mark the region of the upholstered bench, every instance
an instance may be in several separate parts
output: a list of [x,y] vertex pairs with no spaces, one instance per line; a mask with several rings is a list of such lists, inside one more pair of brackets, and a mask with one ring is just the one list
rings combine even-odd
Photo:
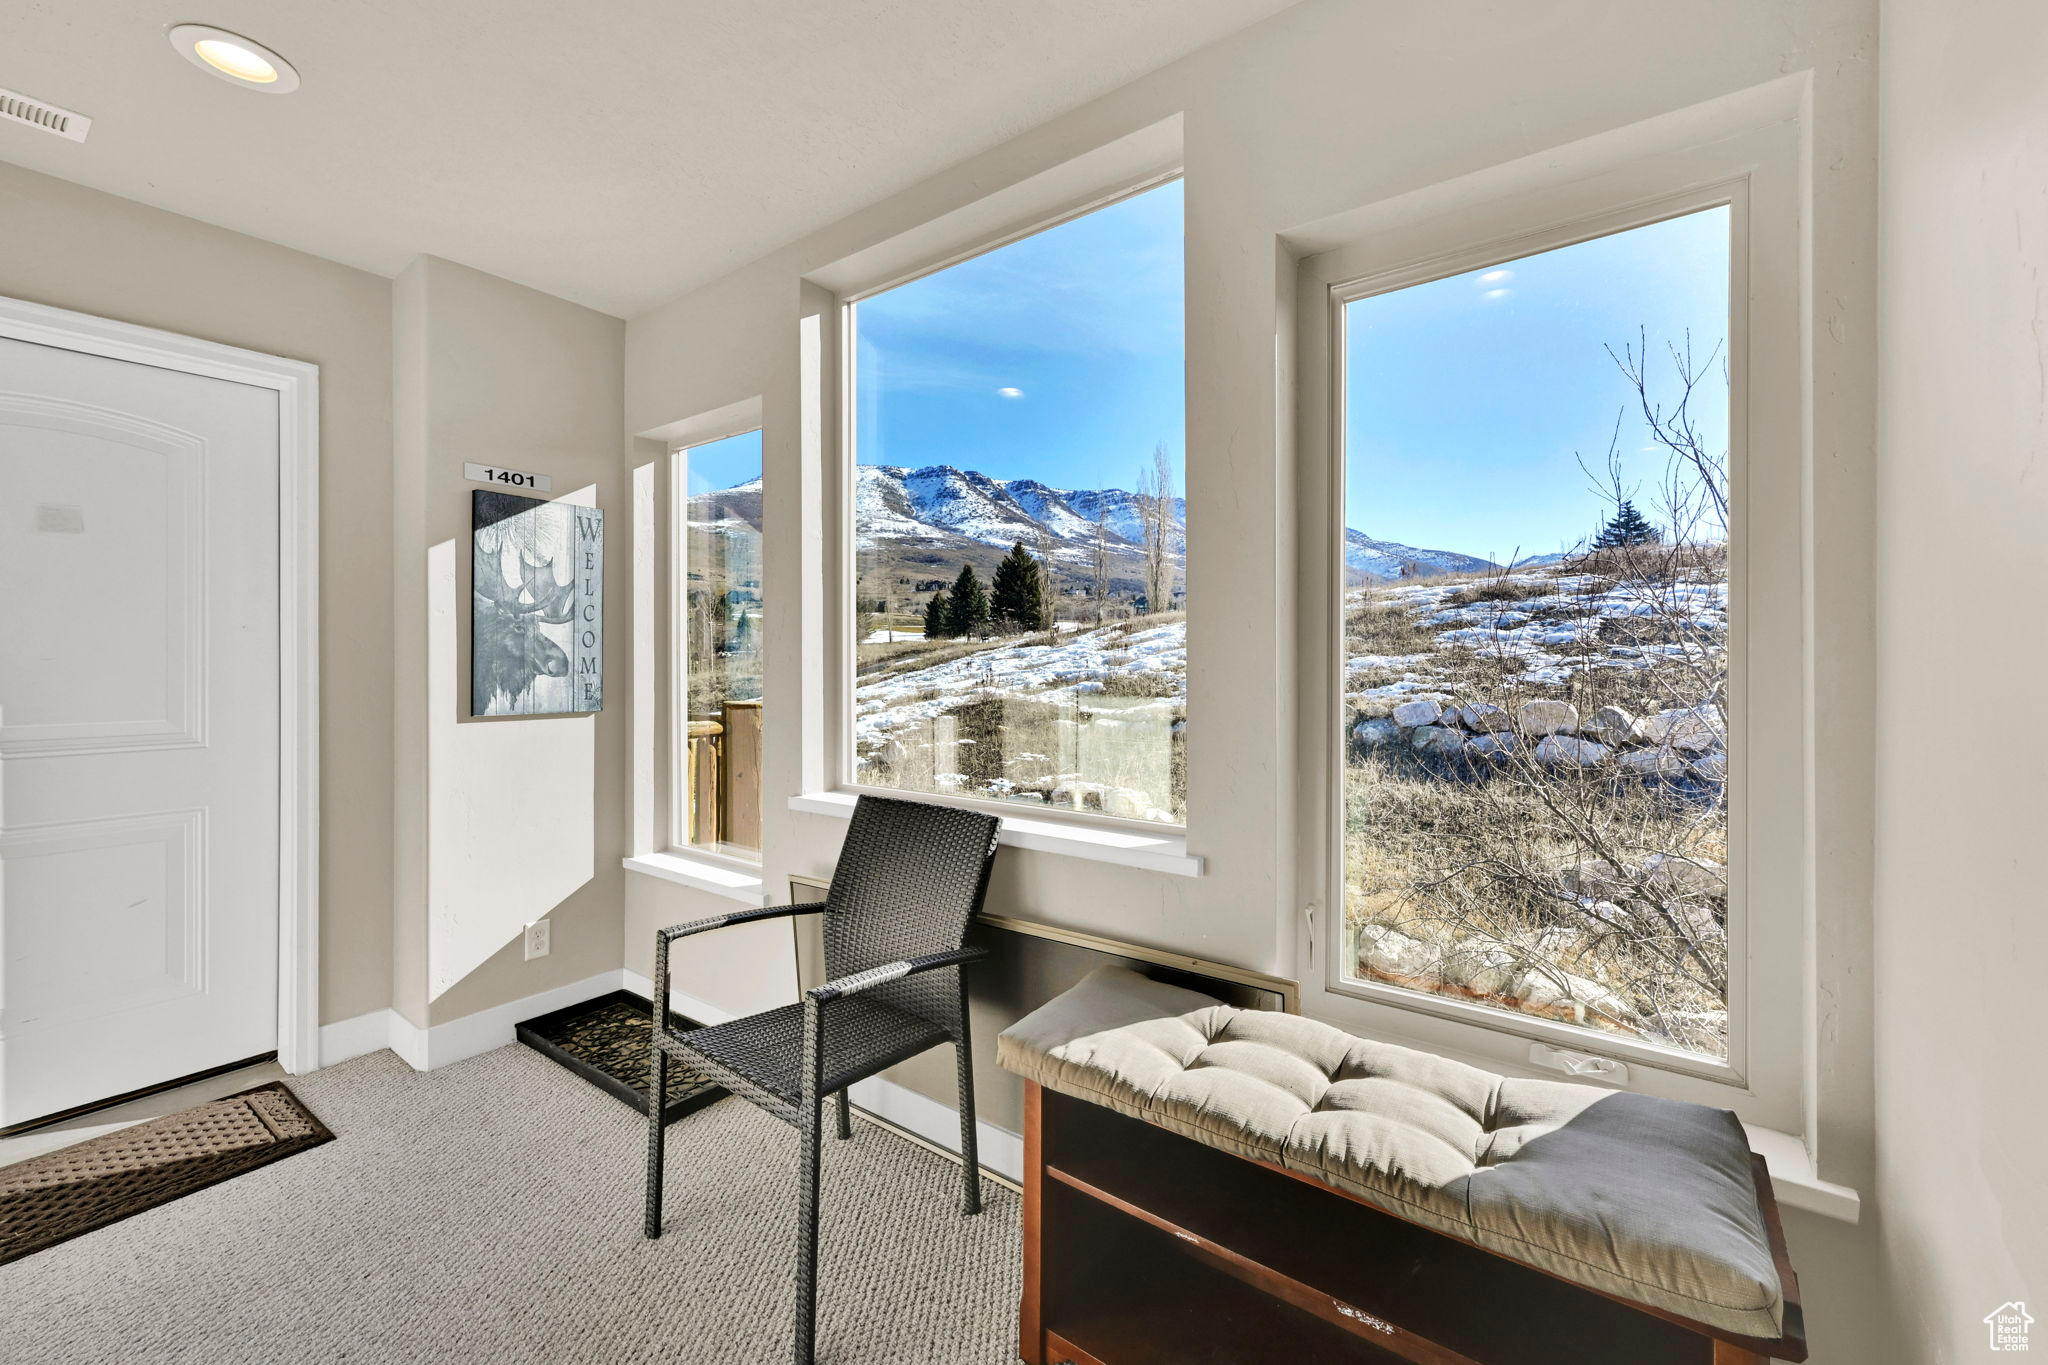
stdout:
[[1288,1359],[1448,1362],[1723,1362],[1805,1358],[1803,1330],[1767,1175],[1730,1112],[1577,1084],[1503,1077],[1435,1056],[1359,1038],[1301,1016],[1248,1009],[1108,966],[1002,1033],[997,1056],[1027,1082],[1025,1359],[1033,1365]]

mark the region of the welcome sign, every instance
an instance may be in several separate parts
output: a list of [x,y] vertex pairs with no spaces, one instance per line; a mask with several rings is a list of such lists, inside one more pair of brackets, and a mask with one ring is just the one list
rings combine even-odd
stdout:
[[496,716],[588,713],[602,710],[603,510],[479,489],[473,493],[472,662],[472,716]]

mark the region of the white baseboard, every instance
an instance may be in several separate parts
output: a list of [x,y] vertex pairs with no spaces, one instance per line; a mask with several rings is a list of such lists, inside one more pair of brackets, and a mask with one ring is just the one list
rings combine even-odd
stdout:
[[424,1029],[392,1009],[375,1011],[322,1027],[320,1034],[320,1065],[326,1066],[388,1046],[417,1071],[431,1070],[512,1043],[517,1022],[619,989],[628,974],[614,970]]
[[[671,1009],[703,1024],[716,1024],[728,1022],[739,1016],[734,1012],[694,996],[671,985]],[[626,968],[622,973],[623,988],[652,1000],[654,992],[654,984],[647,976]]]
[[428,1030],[417,1025],[397,1011],[389,1011],[391,1031],[388,1046],[416,1071],[430,1070],[428,1059]]
[[417,1058],[394,1041],[394,1049],[418,1070],[428,1070],[486,1052],[514,1041],[514,1026],[521,1021],[620,989],[624,972],[616,969],[422,1030],[412,1030],[423,1035]]
[[[850,1087],[850,1096],[855,1106],[956,1156],[959,1152],[959,1110],[883,1077],[874,1077]],[[984,1169],[1014,1182],[1021,1182],[1024,1164],[1022,1136],[978,1119],[976,1125],[977,1158]]]
[[[960,1152],[958,1110],[886,1078],[875,1077],[852,1086],[849,1094],[856,1107],[956,1156]],[[1014,1181],[1021,1181],[1024,1162],[1022,1136],[979,1119],[976,1126],[978,1158],[986,1170]],[[709,1025],[734,1019],[734,1013],[682,991],[671,989],[671,1008]],[[652,999],[653,982],[630,969],[624,973],[624,987]]]
[[325,1067],[391,1046],[392,1027],[396,1012],[386,1008],[371,1011],[355,1017],[322,1026],[319,1031],[318,1044],[319,1066]]

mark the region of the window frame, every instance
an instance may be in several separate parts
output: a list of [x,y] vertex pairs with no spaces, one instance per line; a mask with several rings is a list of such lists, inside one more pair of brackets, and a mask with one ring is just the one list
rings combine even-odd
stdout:
[[[758,411],[740,420],[667,442],[663,469],[668,484],[667,625],[668,653],[667,801],[665,839],[667,852],[684,858],[702,860],[737,871],[759,874],[763,865],[764,850],[751,858],[716,847],[695,845],[686,838],[690,797],[687,750],[690,674],[687,643],[689,638],[688,563],[689,491],[684,465],[690,450],[757,432],[763,433],[764,542],[766,537],[766,490],[765,425]],[[767,801],[764,789],[762,818],[765,824]],[[764,618],[762,630],[771,629]]]
[[[1185,178],[1185,171],[1178,166],[1117,184],[1003,231],[978,237],[975,244],[894,273],[874,283],[835,292],[837,425],[835,476],[830,485],[838,542],[828,639],[841,642],[829,674],[833,686],[826,769],[832,791],[851,796],[867,795],[945,804],[1018,820],[1133,837],[1142,846],[1180,843],[1187,837],[1189,821],[1170,823],[924,790],[875,786],[856,781],[854,712],[858,683],[858,641],[853,639],[859,554],[856,519],[858,465],[857,310],[860,303]],[[1184,446],[1181,472],[1182,498],[1188,501],[1192,462]],[[1191,559],[1193,535],[1183,527]]]
[[[1296,262],[1301,577],[1301,883],[1305,898],[1296,940],[1305,1009],[1342,1026],[1516,1074],[1563,1078],[1531,1060],[1538,1045],[1625,1063],[1628,1089],[1732,1108],[1753,1124],[1802,1132],[1807,1016],[1808,833],[1810,714],[1800,706],[1793,744],[1760,745],[1750,698],[1789,686],[1803,702],[1806,658],[1804,471],[1808,461],[1801,283],[1803,276],[1797,128],[1787,123],[1636,160],[1595,175],[1469,199],[1451,211],[1393,221]],[[1344,842],[1343,534],[1345,478],[1345,307],[1351,302],[1723,205],[1730,210],[1729,298],[1730,658],[1730,790],[1729,1049],[1724,1060],[1380,983],[1344,979]]]

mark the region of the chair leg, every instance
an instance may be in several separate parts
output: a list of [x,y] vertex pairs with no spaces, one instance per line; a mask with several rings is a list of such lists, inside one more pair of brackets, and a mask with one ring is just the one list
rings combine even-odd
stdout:
[[649,1239],[658,1238],[661,1232],[664,1177],[664,1128],[663,1115],[669,1059],[664,1049],[657,1044],[653,1048],[650,1068],[649,1115],[644,1235]]
[[836,1110],[836,1137],[841,1140],[849,1140],[852,1135],[850,1120],[850,1100],[848,1090],[842,1089],[835,1094]]
[[800,1215],[794,1335],[794,1365],[813,1365],[816,1306],[816,1278],[819,1241],[819,1198],[822,1114],[822,1104],[814,1094],[801,1115],[802,1169],[800,1176]]
[[963,1216],[973,1216],[981,1211],[981,1186],[976,1133],[976,1120],[970,1044],[967,1037],[963,1011],[962,1035],[956,1044],[959,1080],[959,1107],[961,1123],[961,1149],[964,1186],[963,1193]]

